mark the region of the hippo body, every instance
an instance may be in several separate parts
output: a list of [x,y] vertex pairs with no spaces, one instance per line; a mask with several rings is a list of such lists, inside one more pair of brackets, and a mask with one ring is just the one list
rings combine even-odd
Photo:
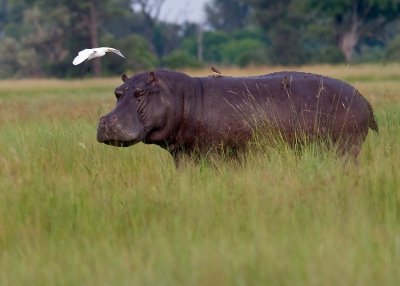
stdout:
[[340,154],[350,154],[356,158],[370,128],[378,132],[378,127],[370,104],[354,87],[342,81],[324,76],[299,72],[279,72],[255,77],[191,77],[182,73],[164,70],[158,70],[149,72],[140,73],[130,78],[123,75],[124,83],[115,90],[117,101],[115,109],[100,119],[97,132],[97,141],[115,146],[125,147],[140,142],[159,145],[169,151],[177,161],[182,154],[190,154],[195,151],[206,154],[210,149],[218,147],[238,149],[244,148],[256,131],[278,135],[290,145],[315,139],[333,142]]

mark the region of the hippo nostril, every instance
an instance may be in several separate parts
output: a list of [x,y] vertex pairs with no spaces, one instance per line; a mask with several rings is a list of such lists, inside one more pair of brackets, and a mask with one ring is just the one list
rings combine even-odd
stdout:
[[99,126],[100,128],[104,128],[106,124],[106,120],[104,116],[100,118],[99,122]]
[[115,92],[114,92],[116,97],[117,97],[118,100],[123,94],[123,91],[121,90],[115,90]]
[[114,116],[111,116],[110,121],[110,123],[114,124],[118,122],[118,117],[116,115],[112,115]]

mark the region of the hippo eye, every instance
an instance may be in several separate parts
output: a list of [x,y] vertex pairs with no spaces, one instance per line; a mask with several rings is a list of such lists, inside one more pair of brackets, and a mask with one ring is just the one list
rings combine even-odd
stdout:
[[134,92],[134,96],[136,97],[140,97],[144,95],[144,90],[139,88],[137,88]]

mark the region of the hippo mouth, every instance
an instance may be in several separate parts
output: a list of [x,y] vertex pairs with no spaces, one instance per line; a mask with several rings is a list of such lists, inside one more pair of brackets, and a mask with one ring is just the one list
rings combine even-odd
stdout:
[[135,144],[139,142],[141,140],[130,140],[126,141],[114,140],[106,140],[102,142],[102,143],[113,146],[118,147],[128,147]]
[[98,130],[97,137],[97,141],[104,144],[117,147],[128,147],[142,141],[143,137],[143,132],[139,133],[139,134],[127,132],[122,132],[117,136],[116,134],[112,134],[110,135],[106,133],[104,129],[99,128]]

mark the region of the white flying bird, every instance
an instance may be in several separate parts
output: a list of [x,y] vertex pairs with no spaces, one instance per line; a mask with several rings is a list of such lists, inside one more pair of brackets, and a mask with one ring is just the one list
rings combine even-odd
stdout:
[[107,47],[101,47],[99,48],[85,49],[79,52],[78,54],[73,61],[73,65],[77,65],[87,60],[91,60],[91,59],[104,56],[107,52],[112,52],[124,58],[126,57],[118,50],[113,48]]

